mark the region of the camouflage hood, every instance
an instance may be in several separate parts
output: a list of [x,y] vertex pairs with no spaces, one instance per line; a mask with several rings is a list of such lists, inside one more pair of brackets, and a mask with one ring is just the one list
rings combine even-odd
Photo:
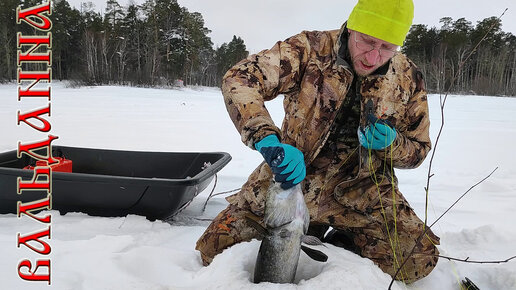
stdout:
[[[305,31],[284,41],[277,42],[271,49],[262,51],[243,60],[230,69],[223,78],[222,91],[228,112],[244,143],[254,150],[254,143],[271,134],[277,134],[283,143],[291,144],[303,152],[307,166],[316,158],[324,145],[341,106],[349,91],[355,77],[353,70],[347,61],[347,31],[345,25],[340,30],[326,31]],[[422,76],[418,69],[405,55],[399,53],[372,75],[358,79],[356,91],[361,95],[361,126],[366,124],[367,114],[373,114],[390,122],[396,129],[398,133],[393,145],[385,150],[375,152],[371,155],[364,150],[360,153],[363,165],[367,161],[368,166],[362,166],[358,175],[367,176],[373,170],[381,165],[387,155],[395,168],[412,168],[422,163],[431,146],[428,131],[429,127],[427,97]],[[228,198],[229,202],[240,207],[248,208],[260,216],[263,212],[265,194],[272,177],[270,168],[263,162],[251,175],[240,192]],[[281,94],[284,95],[285,116],[281,130],[275,125],[263,103]]]

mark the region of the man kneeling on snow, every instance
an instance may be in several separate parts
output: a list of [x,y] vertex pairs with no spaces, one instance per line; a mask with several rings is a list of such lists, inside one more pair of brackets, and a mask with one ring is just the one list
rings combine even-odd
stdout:
[[[196,244],[204,263],[208,265],[217,254],[237,243],[260,237],[259,233],[245,222],[245,216],[260,220],[264,213],[265,195],[274,177],[285,189],[302,182],[303,193],[310,215],[309,234],[317,235],[327,242],[341,246],[373,261],[385,272],[392,276],[415,245],[415,251],[396,278],[409,283],[428,275],[437,264],[439,238],[430,231],[416,244],[425,226],[399,191],[393,167],[400,168],[415,168],[421,164],[431,148],[427,99],[422,74],[411,60],[397,51],[405,38],[413,19],[413,0],[360,0],[340,30],[303,32],[275,44],[272,48],[250,56],[233,67],[224,76],[222,90],[229,114],[246,145],[259,151],[267,160],[254,171],[238,193],[227,198],[230,205],[217,216]],[[281,130],[275,126],[263,103],[284,94],[285,117]],[[330,225],[334,230],[323,236]],[[270,162],[278,157],[282,164]]]

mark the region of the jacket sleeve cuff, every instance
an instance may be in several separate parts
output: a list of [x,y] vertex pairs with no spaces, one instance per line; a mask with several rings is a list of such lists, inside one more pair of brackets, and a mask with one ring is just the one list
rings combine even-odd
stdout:
[[254,144],[260,141],[264,138],[272,134],[276,134],[281,142],[281,133],[280,129],[276,126],[274,124],[270,118],[264,116],[260,116],[254,118],[247,123],[243,128],[241,134],[241,139],[243,143],[251,149],[256,150]]

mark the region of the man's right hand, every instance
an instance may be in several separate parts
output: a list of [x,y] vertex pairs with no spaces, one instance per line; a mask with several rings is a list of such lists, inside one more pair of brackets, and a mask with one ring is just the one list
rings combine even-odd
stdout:
[[268,165],[269,165],[275,176],[275,181],[280,182],[283,189],[287,189],[301,182],[306,176],[306,166],[305,166],[303,153],[295,147],[287,144],[280,143],[276,135],[273,134],[266,137],[255,144],[255,148],[261,153]]

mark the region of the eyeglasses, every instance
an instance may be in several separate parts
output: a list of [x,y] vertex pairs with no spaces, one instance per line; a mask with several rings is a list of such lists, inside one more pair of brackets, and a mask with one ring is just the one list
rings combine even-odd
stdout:
[[354,31],[354,40],[358,49],[368,52],[375,50],[375,49],[378,50],[380,56],[382,57],[389,58],[393,57],[396,52],[397,52],[399,47],[394,48],[396,49],[380,48],[375,48],[374,44],[373,43],[361,40],[357,40],[357,36],[358,32]]

